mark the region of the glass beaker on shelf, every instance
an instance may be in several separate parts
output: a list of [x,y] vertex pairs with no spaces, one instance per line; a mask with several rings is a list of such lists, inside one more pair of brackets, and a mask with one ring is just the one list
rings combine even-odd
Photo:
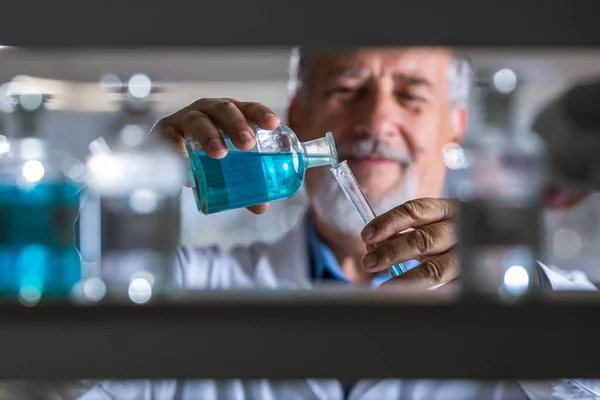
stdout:
[[44,100],[40,93],[18,95],[14,115],[16,126],[11,137],[0,142],[0,296],[11,299],[19,298],[22,303],[30,305],[37,303],[42,297],[66,298],[71,296],[73,290],[81,277],[81,261],[79,251],[79,226],[77,218],[86,171],[83,163],[39,136],[38,119],[43,112]]

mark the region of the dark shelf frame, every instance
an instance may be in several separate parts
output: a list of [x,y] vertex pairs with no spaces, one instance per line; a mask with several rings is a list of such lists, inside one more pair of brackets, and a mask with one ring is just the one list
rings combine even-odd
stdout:
[[143,3],[107,0],[82,3],[74,0],[57,0],[50,2],[37,2],[33,8],[28,2],[4,2],[0,8],[0,43],[21,46],[66,47],[99,47],[198,46],[202,47],[315,45],[322,46],[388,45],[501,46],[571,47],[572,46],[600,46],[600,32],[597,28],[597,3],[592,0],[556,0],[542,3],[511,0],[497,1],[459,0],[450,2],[442,0],[423,0],[416,2],[390,2],[386,0],[373,0],[355,5],[341,1],[311,3],[274,0],[212,2],[148,0]]
[[111,304],[88,306],[50,304],[31,307],[0,306],[0,375],[5,379],[36,379],[65,380],[85,378],[135,379],[142,378],[267,378],[271,379],[318,378],[404,378],[541,379],[573,377],[588,378],[600,377],[600,365],[594,355],[600,352],[600,296],[596,293],[553,294],[542,302],[532,301],[517,305],[452,300],[445,296],[429,295],[416,297],[362,293],[305,293],[271,292],[266,293],[206,292],[188,296],[192,301],[141,306]]

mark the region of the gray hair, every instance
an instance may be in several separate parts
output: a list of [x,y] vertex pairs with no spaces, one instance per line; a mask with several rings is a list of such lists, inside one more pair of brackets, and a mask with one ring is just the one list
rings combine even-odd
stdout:
[[[470,60],[465,54],[453,50],[448,72],[448,76],[450,83],[450,101],[453,106],[459,106],[468,107],[469,97],[473,81],[473,72]],[[295,47],[292,51],[289,68],[289,75],[288,90],[293,95],[302,93],[306,88],[309,77],[316,62],[320,51],[299,47]]]

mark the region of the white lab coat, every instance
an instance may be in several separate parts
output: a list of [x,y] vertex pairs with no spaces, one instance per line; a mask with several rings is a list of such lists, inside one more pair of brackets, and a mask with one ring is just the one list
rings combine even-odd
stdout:
[[[184,287],[192,289],[225,288],[288,287],[311,288],[308,248],[304,221],[275,244],[258,243],[248,247],[238,247],[227,253],[216,246],[205,248],[181,248],[178,256],[180,268],[177,272],[177,279]],[[343,400],[344,396],[341,383],[335,380],[309,380],[273,382],[267,380],[253,381],[230,380],[226,381],[152,381],[122,382],[108,381],[96,383],[86,392],[77,397],[81,400],[163,400],[276,400]],[[552,394],[574,393],[581,383],[572,381],[519,383],[513,382],[443,381],[421,380],[365,380],[357,383],[349,394],[349,400],[391,400],[395,399],[418,400],[515,400],[526,399],[523,389],[532,400],[556,398]],[[571,274],[541,265],[555,290],[595,290],[595,286],[581,274]],[[567,398],[587,399],[592,398],[589,391],[581,389],[584,396]],[[588,388],[593,387],[593,383],[588,382]]]

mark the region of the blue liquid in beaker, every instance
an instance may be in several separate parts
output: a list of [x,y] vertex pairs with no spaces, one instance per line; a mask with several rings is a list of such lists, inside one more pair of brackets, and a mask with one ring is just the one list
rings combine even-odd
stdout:
[[206,214],[210,214],[227,210],[256,205],[291,197],[296,194],[303,184],[306,165],[302,155],[294,152],[282,153],[264,153],[240,151],[230,151],[223,159],[213,159],[200,150],[190,151],[190,159],[192,167],[192,176],[193,190],[199,210]]
[[27,188],[11,185],[0,185],[0,295],[12,297],[20,293],[30,296],[43,295],[64,297],[70,294],[74,286],[81,278],[81,262],[78,249],[78,231],[76,223],[79,206],[79,187],[73,183],[67,182],[58,183],[40,183]]

